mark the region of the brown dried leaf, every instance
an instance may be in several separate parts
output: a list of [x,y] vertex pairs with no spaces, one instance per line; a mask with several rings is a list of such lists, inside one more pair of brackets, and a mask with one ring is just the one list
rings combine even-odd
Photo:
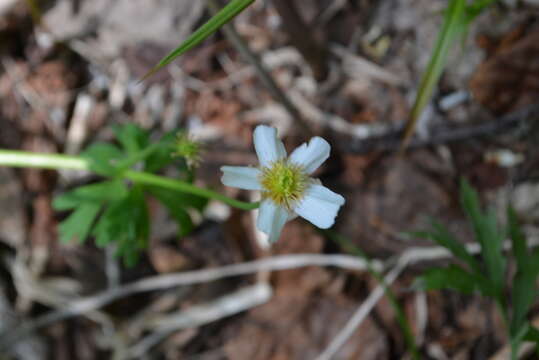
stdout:
[[[314,266],[300,269],[281,271],[274,274],[273,278],[275,285],[275,291],[280,294],[287,297],[306,297],[313,291],[326,285],[330,280],[327,271],[319,267]],[[287,225],[283,230],[280,241],[274,247],[274,252],[276,255],[283,254],[306,253],[321,253],[323,245],[323,239],[310,228],[298,221]]]
[[155,269],[158,273],[170,273],[182,271],[187,269],[191,267],[192,263],[190,259],[179,251],[174,247],[163,244],[152,247],[149,251],[149,257],[152,264]]
[[[238,329],[234,329],[234,334],[224,347],[229,358],[256,360],[314,359],[329,343],[352,315],[358,305],[354,301],[347,300],[341,296],[323,294],[316,296],[312,295],[304,299],[291,300],[282,296],[276,296],[271,302],[252,311]],[[367,319],[356,331],[335,357],[341,359],[355,359],[364,360],[388,358],[388,341],[374,321]]]
[[[233,335],[225,345],[225,350],[229,358],[254,360],[307,359],[315,358],[331,341],[361,303],[359,299],[351,300],[342,294],[342,277],[334,276],[329,270],[318,267],[309,267],[300,269],[276,272],[272,278],[275,289],[275,295],[270,302],[250,311],[243,321],[231,325],[227,330]],[[372,320],[366,320],[339,352],[336,358],[357,359],[374,359],[387,358],[387,340],[378,326]],[[275,246],[274,251],[279,254],[308,253],[320,253],[323,248],[323,239],[310,228],[298,220],[285,226],[280,240]]]
[[539,96],[539,29],[537,28],[523,37],[517,36],[512,32],[508,35],[506,40],[502,40],[495,54],[479,66],[476,73],[471,79],[470,88],[476,100],[496,114],[502,114],[536,102]]

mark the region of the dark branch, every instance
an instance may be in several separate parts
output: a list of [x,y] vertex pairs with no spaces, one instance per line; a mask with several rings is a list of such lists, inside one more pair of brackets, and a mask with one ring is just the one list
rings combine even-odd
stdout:
[[[443,144],[505,132],[515,128],[525,121],[539,121],[539,104],[535,104],[483,123],[456,127],[450,127],[446,125],[441,125],[431,130],[429,138],[423,139],[415,137],[411,140],[408,148],[416,148]],[[349,142],[342,144],[342,151],[350,153],[362,154],[374,151],[394,151],[399,149],[402,142],[403,128],[390,130],[384,135],[362,139],[353,139]]]

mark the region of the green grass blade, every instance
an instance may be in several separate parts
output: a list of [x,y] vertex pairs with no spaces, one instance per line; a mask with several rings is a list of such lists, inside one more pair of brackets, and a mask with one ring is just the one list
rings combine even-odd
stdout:
[[437,38],[435,48],[432,54],[426,71],[421,80],[420,87],[410,114],[410,119],[406,127],[403,140],[403,147],[405,147],[413,134],[415,130],[416,124],[418,119],[431,97],[435,87],[441,75],[446,64],[450,49],[459,36],[466,30],[465,22],[466,8],[466,0],[451,0],[445,12],[444,21],[440,32]]
[[507,210],[507,216],[509,228],[509,236],[511,240],[512,244],[512,251],[517,263],[518,268],[522,269],[528,266],[529,259],[527,245],[525,236],[518,222],[517,217],[515,210],[511,206]]
[[418,280],[416,284],[421,290],[426,291],[446,289],[451,289],[464,294],[472,294],[478,287],[473,275],[459,266],[455,265],[451,265],[446,268],[433,268],[425,272]]
[[513,338],[526,323],[526,317],[532,304],[534,302],[536,290],[535,284],[538,270],[536,253],[529,251],[527,245],[525,236],[518,222],[515,211],[510,207],[508,209],[508,219],[509,233],[512,243],[512,250],[516,261],[517,271],[513,278],[512,287],[512,306],[513,310],[510,328],[510,332]]
[[532,326],[527,328],[527,332],[524,336],[523,339],[527,341],[532,341],[538,343],[539,343],[539,330],[536,328]]
[[413,232],[409,234],[413,236],[424,239],[429,239],[437,244],[446,248],[457,258],[464,262],[476,273],[481,273],[481,268],[479,264],[473,256],[469,254],[465,246],[456,239],[444,226],[433,219],[431,219],[431,228],[429,231],[419,232]]
[[502,246],[504,235],[498,227],[495,215],[492,211],[483,212],[480,205],[478,194],[470,185],[464,178],[461,182],[460,194],[462,205],[472,224],[477,242],[480,244],[482,256],[487,268],[490,281],[496,286],[497,298],[501,301],[503,297],[503,289],[505,281],[505,260],[502,253]]
[[199,44],[216,31],[222,26],[230,21],[255,1],[256,0],[233,0],[228,4],[209,20],[199,28],[175,49],[166,56],[141,79],[144,80],[162,68],[170,63],[175,59]]
[[514,277],[511,292],[513,312],[512,313],[510,328],[510,333],[513,337],[526,322],[526,317],[530,308],[534,301],[536,292],[535,287],[536,274],[535,274],[529,269],[519,269]]

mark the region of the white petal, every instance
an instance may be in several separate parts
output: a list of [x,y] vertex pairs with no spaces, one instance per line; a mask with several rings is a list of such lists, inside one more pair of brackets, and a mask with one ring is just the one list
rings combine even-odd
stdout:
[[321,185],[313,184],[307,190],[304,198],[294,210],[298,215],[304,218],[320,228],[326,229],[332,226],[339,209],[345,202],[345,199],[340,195]]
[[303,167],[309,174],[315,171],[323,162],[329,158],[330,152],[330,146],[327,141],[320,137],[314,137],[307,143],[302,144],[302,145],[294,150],[290,156],[289,160],[294,163]]
[[256,126],[254,133],[254,145],[259,160],[262,167],[266,167],[271,163],[286,157],[286,151],[282,142],[277,136],[277,131],[275,128],[263,125]]
[[258,179],[260,174],[260,170],[256,168],[246,167],[224,166],[220,168],[223,173],[221,180],[224,185],[237,188],[248,190],[261,190],[261,186]]
[[261,231],[265,233],[269,236],[268,240],[271,244],[278,240],[282,229],[287,220],[289,215],[286,209],[275,204],[270,200],[262,200],[259,210],[259,215],[257,221],[257,228]]

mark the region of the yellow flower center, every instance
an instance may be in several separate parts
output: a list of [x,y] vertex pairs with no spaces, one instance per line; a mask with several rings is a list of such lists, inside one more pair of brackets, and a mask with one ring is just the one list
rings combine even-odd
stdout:
[[260,181],[263,188],[262,196],[270,199],[276,204],[291,209],[294,203],[300,200],[309,183],[309,178],[302,167],[297,165],[288,163],[286,160],[280,160],[273,163],[268,167],[262,169]]

